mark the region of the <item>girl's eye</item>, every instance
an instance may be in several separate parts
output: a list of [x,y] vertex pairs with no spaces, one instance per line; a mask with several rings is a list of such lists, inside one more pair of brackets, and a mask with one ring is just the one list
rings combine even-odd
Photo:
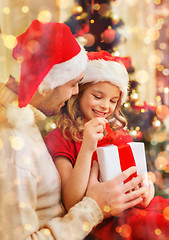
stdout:
[[116,104],[118,102],[114,100],[110,100],[111,103]]
[[94,98],[99,99],[100,99],[102,98],[93,94]]

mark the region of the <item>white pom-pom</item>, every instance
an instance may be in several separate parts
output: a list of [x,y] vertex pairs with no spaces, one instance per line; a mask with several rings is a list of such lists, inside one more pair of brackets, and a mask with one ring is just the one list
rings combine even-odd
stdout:
[[9,124],[14,127],[19,127],[27,125],[32,125],[34,122],[34,114],[30,107],[28,106],[23,108],[19,108],[18,106],[10,104],[7,108],[6,116]]

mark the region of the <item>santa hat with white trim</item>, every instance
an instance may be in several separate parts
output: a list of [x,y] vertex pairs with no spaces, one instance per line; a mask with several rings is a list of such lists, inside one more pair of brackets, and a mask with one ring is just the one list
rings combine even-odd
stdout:
[[17,44],[13,51],[13,55],[16,60],[21,61],[21,72],[18,96],[19,107],[25,107],[30,101],[37,90],[41,91],[50,89],[52,90],[56,87],[64,84],[77,77],[85,70],[87,61],[87,55],[83,47],[79,45],[79,44],[71,33],[70,28],[66,24],[62,23],[51,22],[47,23],[42,23],[35,19],[24,33],[17,37]]
[[100,82],[107,81],[120,88],[120,89],[122,93],[122,103],[124,103],[127,97],[127,93],[129,80],[129,76],[127,70],[126,71],[127,65],[126,58],[113,56],[109,53],[103,50],[99,52],[88,52],[87,54],[89,59],[87,65],[86,69],[84,73],[84,77],[82,81],[81,82],[82,84],[89,83],[96,83]]

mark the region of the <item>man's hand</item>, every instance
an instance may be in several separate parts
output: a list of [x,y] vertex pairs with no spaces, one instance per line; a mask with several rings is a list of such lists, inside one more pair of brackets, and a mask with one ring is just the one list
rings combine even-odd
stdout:
[[136,207],[141,208],[146,208],[149,204],[153,198],[155,193],[154,185],[152,181],[150,176],[148,176],[149,185],[148,189],[145,189],[145,191],[142,196],[143,199],[141,203],[136,206]]
[[[122,212],[127,209],[135,206],[143,201],[142,195],[143,195],[146,190],[143,186],[137,189],[137,186],[142,184],[143,179],[144,179],[142,175],[140,175],[128,182],[124,184],[120,184],[125,180],[131,175],[136,172],[136,167],[132,167],[126,170],[120,174],[120,175],[113,179],[105,182],[100,183],[98,180],[98,165],[96,161],[95,162],[94,160],[92,169],[86,194],[87,197],[90,197],[95,200],[98,204],[105,218],[108,217],[113,216],[117,216]],[[133,189],[136,189],[137,190],[133,191],[129,191]]]

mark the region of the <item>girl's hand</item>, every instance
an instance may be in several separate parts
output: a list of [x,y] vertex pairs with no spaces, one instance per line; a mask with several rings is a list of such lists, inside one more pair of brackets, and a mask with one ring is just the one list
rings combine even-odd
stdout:
[[103,132],[105,128],[105,123],[106,125],[107,121],[106,119],[97,117],[91,120],[86,123],[85,122],[84,129],[83,139],[82,146],[84,149],[85,147],[88,152],[89,150],[93,153],[96,150],[97,146],[97,142],[102,139],[104,135]]
[[149,186],[147,190],[147,191],[144,192],[142,196],[142,200],[143,199],[141,203],[135,207],[142,208],[146,208],[149,204],[154,196],[155,191],[153,183],[150,176],[148,176]]

